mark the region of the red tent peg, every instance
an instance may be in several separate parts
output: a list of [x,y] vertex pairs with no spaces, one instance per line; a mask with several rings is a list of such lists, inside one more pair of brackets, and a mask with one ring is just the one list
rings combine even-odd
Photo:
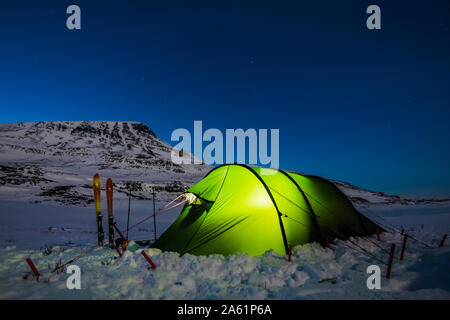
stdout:
[[155,270],[156,266],[150,258],[145,252],[144,250],[142,251],[141,252],[141,253],[150,265],[153,270],[154,268]]
[[330,245],[328,237],[326,237],[325,240],[326,240],[326,244],[327,248],[330,248]]
[[395,248],[395,244],[392,244],[390,254],[387,270],[386,277],[388,279],[390,279],[391,269],[392,268],[392,264],[394,256]]
[[447,237],[447,234],[444,234],[443,238],[440,243],[439,246],[439,248],[443,247],[444,244]]
[[120,251],[118,247],[116,247],[116,250],[120,257],[122,257],[122,253]]
[[403,241],[401,253],[400,258],[400,260],[403,260],[405,249],[408,236],[408,234],[406,234],[404,235],[404,239]]
[[40,274],[38,270],[32,261],[31,258],[27,258],[26,260],[28,264],[32,270],[35,276],[38,278],[40,277]]
[[379,227],[376,227],[377,239],[379,241],[381,241],[380,235],[380,231]]
[[288,254],[288,261],[291,261],[292,247],[292,245],[289,245]]

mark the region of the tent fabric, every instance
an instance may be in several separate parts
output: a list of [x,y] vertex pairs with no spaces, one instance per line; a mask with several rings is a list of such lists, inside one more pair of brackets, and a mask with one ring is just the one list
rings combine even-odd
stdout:
[[345,195],[332,183],[324,178],[287,172],[281,170],[253,167],[241,164],[228,164],[214,168],[203,179],[186,191],[196,196],[196,201],[186,205],[176,220],[152,246],[165,251],[173,251],[182,254],[188,253],[198,255],[218,254],[227,255],[240,252],[258,256],[271,249],[281,254],[288,254],[289,247],[314,242],[325,244],[326,237],[331,241],[336,238],[344,239],[353,236],[365,236],[375,233],[376,225],[357,211]]

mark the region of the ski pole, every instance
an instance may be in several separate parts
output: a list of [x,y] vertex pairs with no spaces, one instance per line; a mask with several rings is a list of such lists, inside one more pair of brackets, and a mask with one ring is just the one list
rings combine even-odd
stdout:
[[405,250],[406,246],[407,238],[408,238],[408,234],[406,234],[404,235],[404,239],[403,241],[401,253],[400,258],[400,260],[403,260]]
[[129,224],[130,215],[130,211],[131,195],[131,186],[129,186],[129,200],[128,209],[127,226],[127,231],[126,231],[127,233],[126,240],[128,240]]
[[155,242],[157,240],[156,223],[156,218],[155,201],[155,192],[153,192],[153,209],[154,231],[154,238]]

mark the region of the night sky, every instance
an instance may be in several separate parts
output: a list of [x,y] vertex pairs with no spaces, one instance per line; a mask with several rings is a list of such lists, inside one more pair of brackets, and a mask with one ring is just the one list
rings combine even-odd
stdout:
[[[178,128],[193,129],[193,120],[202,120],[204,129],[249,128],[280,128],[280,167],[347,181],[362,187],[403,195],[424,196],[450,196],[450,2],[446,0],[422,1],[180,1],[37,1],[1,0],[0,5],[0,122],[15,122],[57,120],[89,120],[140,121],[149,125],[158,136],[169,143],[172,131]],[[71,31],[66,28],[66,8],[72,4],[80,5],[82,15],[82,30]],[[372,4],[381,6],[381,30],[366,29],[366,7]]]

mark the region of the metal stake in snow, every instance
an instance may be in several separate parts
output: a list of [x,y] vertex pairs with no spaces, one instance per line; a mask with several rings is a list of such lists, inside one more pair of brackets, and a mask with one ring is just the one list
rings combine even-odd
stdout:
[[404,237],[404,239],[401,252],[400,259],[401,260],[403,260],[405,249],[408,236],[408,234],[405,234]]
[[156,242],[157,238],[156,223],[156,218],[155,201],[155,192],[151,193],[153,194],[153,212],[154,228],[154,239]]
[[126,236],[126,240],[128,240],[129,224],[130,215],[130,211],[131,195],[131,185],[129,185],[129,198],[128,209],[127,226],[126,232],[127,232]]
[[386,277],[388,279],[390,279],[391,269],[392,268],[392,264],[394,256],[395,248],[395,244],[392,244],[390,254],[387,270]]
[[27,258],[26,260],[28,264],[32,270],[37,279],[39,279],[40,275],[39,271],[38,270],[35,266],[31,259],[32,258]]
[[141,252],[141,253],[150,265],[153,270],[154,268],[155,270],[156,266],[153,262],[145,252],[144,250],[142,251]]
[[95,205],[97,220],[98,242],[98,246],[103,246],[104,233],[103,231],[102,222],[101,205],[101,201],[100,190],[101,192],[100,176],[97,174],[95,174],[93,180],[93,187],[94,193]]
[[439,248],[443,247],[444,244],[447,237],[447,234],[444,234],[443,238],[440,243],[439,246]]

